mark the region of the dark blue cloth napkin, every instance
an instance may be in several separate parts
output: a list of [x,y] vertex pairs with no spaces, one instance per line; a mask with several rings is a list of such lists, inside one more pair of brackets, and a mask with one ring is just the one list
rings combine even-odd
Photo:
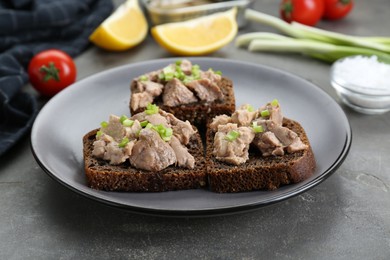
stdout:
[[26,70],[29,62],[34,55],[43,50],[54,48],[62,50],[74,57],[81,53],[89,44],[88,37],[93,31],[113,11],[113,3],[109,0],[0,0],[0,157],[10,148],[30,129],[38,111],[37,102],[33,96],[21,90],[24,85],[28,83],[28,77]]

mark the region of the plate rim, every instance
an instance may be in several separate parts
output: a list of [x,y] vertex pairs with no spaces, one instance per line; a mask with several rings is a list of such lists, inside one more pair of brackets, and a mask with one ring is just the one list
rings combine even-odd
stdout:
[[[86,198],[105,205],[137,213],[156,216],[173,217],[194,217],[223,215],[251,211],[259,208],[277,203],[294,197],[313,188],[328,178],[339,168],[346,158],[351,147],[352,141],[352,129],[349,120],[339,104],[322,89],[312,82],[302,77],[287,71],[267,65],[252,62],[222,58],[208,57],[184,57],[191,61],[216,62],[228,62],[237,65],[241,64],[253,66],[263,70],[272,71],[277,74],[282,74],[305,82],[329,97],[338,107],[345,126],[345,139],[343,147],[336,160],[323,172],[307,183],[287,192],[268,199],[268,200],[231,207],[223,207],[215,208],[173,210],[169,209],[160,209],[143,207],[121,203],[103,198],[83,191],[72,185],[67,183],[49,170],[39,158],[34,148],[33,137],[43,111],[52,103],[65,93],[72,91],[74,88],[67,88],[55,96],[44,105],[39,112],[34,122],[30,136],[30,148],[35,159],[38,164],[44,171],[48,175],[53,179],[72,191]],[[106,74],[110,74],[117,70],[121,70],[125,68],[130,68],[140,66],[144,66],[151,63],[159,62],[171,62],[178,59],[182,59],[183,57],[173,57],[169,58],[163,58],[131,63],[118,66],[90,75],[76,82],[72,85],[77,85],[96,77],[101,77]]]

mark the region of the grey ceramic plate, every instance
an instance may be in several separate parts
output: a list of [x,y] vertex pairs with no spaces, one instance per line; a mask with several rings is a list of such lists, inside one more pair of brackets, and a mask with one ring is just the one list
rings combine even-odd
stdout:
[[349,123],[343,111],[335,101],[318,87],[298,77],[282,71],[259,65],[223,59],[205,58],[191,58],[192,62],[198,64],[204,69],[213,68],[221,71],[234,82],[237,105],[248,103],[259,106],[275,98],[279,99],[284,115],[300,122],[306,130],[312,145],[317,162],[317,168],[314,175],[302,183],[286,186],[274,191],[257,191],[232,194],[218,194],[203,189],[154,193],[130,193],[97,191],[87,187],[83,169],[82,146],[82,136],[90,130],[99,127],[100,122],[108,118],[109,114],[129,114],[128,106],[130,93],[129,85],[132,78],[145,73],[165,66],[177,59],[162,59],[127,65],[102,72],[78,82],[63,91],[50,100],[43,108],[36,119],[31,134],[31,145],[35,158],[45,172],[65,186],[87,197],[104,203],[138,212],[151,214],[185,216],[214,215],[248,210],[284,200],[301,193],[320,183],[338,168],[348,153],[351,142],[351,131]]

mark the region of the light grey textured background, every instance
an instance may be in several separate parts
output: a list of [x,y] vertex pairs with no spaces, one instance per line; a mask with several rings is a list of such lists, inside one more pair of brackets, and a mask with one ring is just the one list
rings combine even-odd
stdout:
[[[353,143],[348,157],[338,171],[324,182],[307,192],[286,201],[248,213],[209,218],[163,218],[139,215],[103,205],[80,196],[60,185],[45,174],[36,163],[30,150],[29,136],[24,137],[8,154],[0,158],[0,259],[217,259],[390,259],[390,113],[376,116],[368,116],[356,113],[343,106],[353,129]],[[337,100],[335,93],[329,82],[329,65],[297,55],[250,53],[243,49],[237,49],[233,43],[210,56],[254,62],[282,69],[300,76],[314,83]],[[336,22],[322,22],[318,26],[334,31],[365,36],[389,36],[390,1],[386,0],[363,1],[357,0],[353,11],[347,19]],[[133,49],[122,53],[111,53],[92,47],[76,59],[80,79],[104,70],[129,63],[170,56],[149,35],[145,42]],[[255,9],[278,16],[278,1],[267,0],[255,2]],[[273,31],[269,27],[251,24],[239,32],[262,31]],[[34,92],[27,86],[27,91]]]

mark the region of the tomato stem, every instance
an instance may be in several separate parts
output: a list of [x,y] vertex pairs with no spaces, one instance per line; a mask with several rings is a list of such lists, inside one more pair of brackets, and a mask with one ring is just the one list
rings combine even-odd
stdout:
[[292,3],[293,2],[289,1],[287,2],[282,5],[282,9],[285,15],[291,18],[292,14],[294,8]]
[[43,74],[44,74],[43,81],[46,82],[52,79],[58,82],[60,81],[59,73],[59,69],[56,67],[55,66],[53,62],[49,62],[48,66],[44,65],[38,70]]
[[343,5],[347,5],[352,1],[350,0],[340,0],[340,3]]

